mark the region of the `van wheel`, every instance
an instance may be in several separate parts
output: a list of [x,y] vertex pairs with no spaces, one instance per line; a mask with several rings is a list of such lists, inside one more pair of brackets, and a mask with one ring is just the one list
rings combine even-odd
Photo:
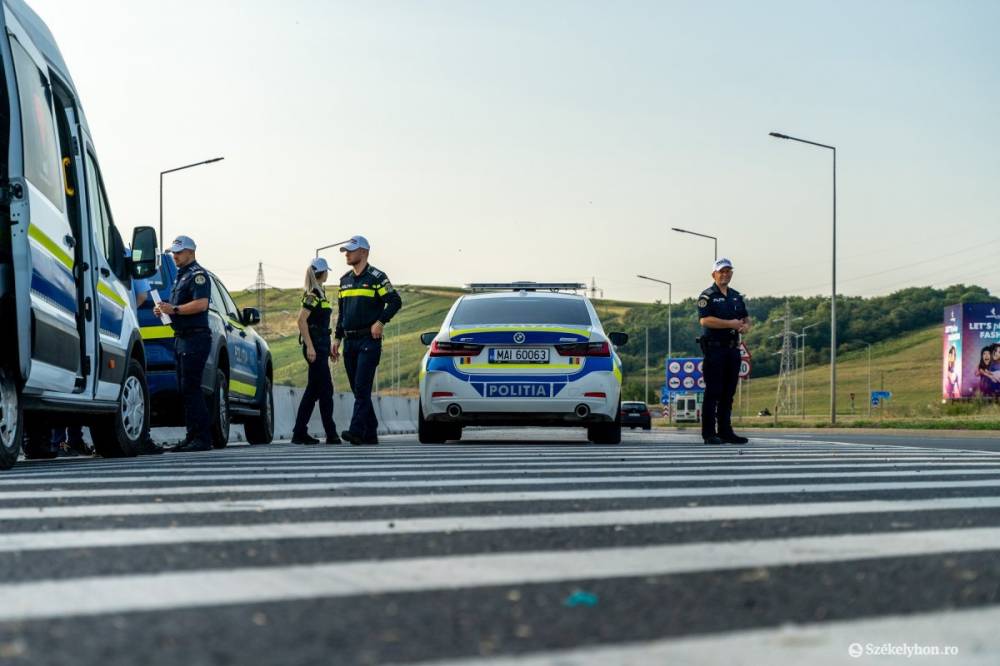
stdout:
[[274,432],[274,406],[271,379],[264,378],[264,395],[260,415],[250,419],[243,426],[248,444],[268,444],[273,440]]
[[228,378],[222,370],[217,370],[213,394],[211,435],[213,447],[217,449],[225,448],[228,444],[230,432],[229,395],[229,385]]
[[16,462],[19,455],[22,443],[24,428],[24,421],[19,392],[16,385],[5,370],[0,370],[0,470],[10,469]]
[[119,407],[113,415],[103,416],[95,420],[91,426],[91,433],[97,453],[106,458],[129,457],[137,456],[144,432],[148,432],[150,412],[149,407],[149,391],[144,371],[140,363],[130,358],[120,394]]
[[421,404],[418,404],[418,439],[421,444],[439,444],[444,443],[446,439],[445,434],[439,425],[435,423],[427,421],[424,417]]

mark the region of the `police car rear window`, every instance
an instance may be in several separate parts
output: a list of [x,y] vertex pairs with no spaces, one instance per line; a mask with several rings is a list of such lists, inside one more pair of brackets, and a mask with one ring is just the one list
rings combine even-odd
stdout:
[[465,299],[460,303],[453,316],[451,326],[459,326],[493,324],[564,324],[586,326],[592,325],[590,315],[583,299],[553,298],[536,298],[528,296],[513,296],[508,298]]

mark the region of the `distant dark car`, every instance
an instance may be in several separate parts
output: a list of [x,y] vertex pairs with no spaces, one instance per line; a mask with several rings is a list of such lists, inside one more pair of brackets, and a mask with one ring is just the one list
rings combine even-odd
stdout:
[[[254,308],[239,309],[218,277],[210,273],[211,286],[209,324],[212,337],[212,349],[203,374],[202,389],[210,399],[213,445],[220,449],[228,443],[230,424],[243,423],[247,441],[252,444],[264,444],[273,441],[274,415],[272,388],[273,368],[269,346],[251,327],[260,322],[260,313]],[[154,315],[152,298],[137,310],[147,359],[151,406],[151,422],[153,426],[180,426],[184,424],[181,396],[177,387],[173,331]],[[178,271],[169,255],[163,254],[160,272],[150,280],[150,287],[159,291],[161,298],[168,299]]]
[[651,430],[651,414],[647,405],[643,402],[628,401],[621,404],[621,415],[622,427],[626,427],[633,429],[640,427],[645,430]]

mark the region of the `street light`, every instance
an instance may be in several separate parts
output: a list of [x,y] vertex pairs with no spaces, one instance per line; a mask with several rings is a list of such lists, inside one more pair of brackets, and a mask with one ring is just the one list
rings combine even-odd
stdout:
[[713,263],[718,257],[718,239],[713,236],[692,231],[678,228],[672,228],[673,231],[687,234],[709,239],[713,240],[714,244],[714,250]]
[[166,170],[160,172],[159,197],[159,223],[160,243],[164,242],[163,239],[163,175],[211,163],[222,161],[225,157],[218,157]]
[[790,140],[818,147],[831,150],[833,158],[833,180],[832,249],[832,284],[831,307],[831,359],[830,363],[831,369],[831,396],[830,400],[831,424],[836,424],[836,365],[837,353],[836,320],[836,245],[837,238],[836,231],[837,216],[836,211],[836,148],[833,146],[815,142],[775,132],[769,132],[770,136],[780,139]]
[[[666,285],[668,286],[668,354],[667,361],[668,365],[672,357],[672,283],[661,279],[641,275],[637,275],[638,278]],[[671,413],[671,422],[672,420],[672,411]],[[648,359],[647,361],[647,368],[648,366]]]

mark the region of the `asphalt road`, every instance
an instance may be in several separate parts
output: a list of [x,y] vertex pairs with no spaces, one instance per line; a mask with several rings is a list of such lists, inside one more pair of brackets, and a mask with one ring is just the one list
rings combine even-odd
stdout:
[[986,451],[1000,453],[1000,433],[993,431],[970,431],[963,433],[938,433],[931,431],[921,431],[917,433],[902,431],[892,431],[885,433],[857,432],[842,432],[827,433],[815,430],[809,433],[799,432],[783,433],[751,431],[759,436],[789,441],[833,442],[854,444],[883,445],[928,448]]
[[679,433],[628,433],[622,446],[588,446],[573,430],[472,432],[462,444],[421,446],[408,436],[387,437],[379,447],[269,445],[125,460],[75,459],[20,463],[0,478],[0,664],[155,665],[448,663],[453,664],[855,664],[850,649],[874,663],[997,664],[1000,653],[1000,453],[890,445],[886,442],[834,443],[768,436],[745,446],[706,447]]

